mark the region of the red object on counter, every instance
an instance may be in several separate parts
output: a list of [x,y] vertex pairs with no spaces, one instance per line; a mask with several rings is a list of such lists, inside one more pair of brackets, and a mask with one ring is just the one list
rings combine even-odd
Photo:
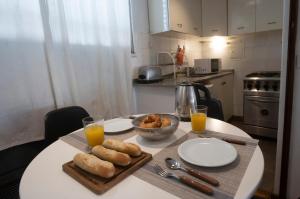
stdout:
[[178,45],[176,57],[176,64],[179,65],[183,65],[184,61],[185,46],[184,45],[182,49],[179,45]]

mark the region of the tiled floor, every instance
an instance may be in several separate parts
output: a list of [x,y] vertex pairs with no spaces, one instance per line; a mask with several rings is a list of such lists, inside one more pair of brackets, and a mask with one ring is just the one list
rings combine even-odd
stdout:
[[[257,139],[259,139],[259,145],[263,153],[264,158],[265,162],[265,167],[263,176],[262,181],[259,187],[259,189],[268,193],[272,193],[273,192],[274,180],[275,171],[276,153],[276,140],[274,139],[265,138],[252,135],[251,136]],[[243,128],[243,122],[239,119],[233,119],[230,123],[240,128],[249,134],[251,134],[251,132],[247,132],[246,128]]]

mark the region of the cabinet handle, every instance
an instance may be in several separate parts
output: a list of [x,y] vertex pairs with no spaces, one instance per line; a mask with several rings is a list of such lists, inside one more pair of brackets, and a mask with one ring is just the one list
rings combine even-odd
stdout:
[[274,21],[273,22],[269,22],[266,24],[271,25],[278,23]]
[[241,26],[236,28],[239,30],[242,30],[246,27],[243,26]]
[[216,29],[212,29],[211,32],[218,32],[220,30]]
[[182,28],[182,24],[177,24],[177,27]]
[[226,82],[225,81],[220,84],[222,85],[226,85]]
[[197,31],[199,29],[196,27],[194,27],[194,30]]

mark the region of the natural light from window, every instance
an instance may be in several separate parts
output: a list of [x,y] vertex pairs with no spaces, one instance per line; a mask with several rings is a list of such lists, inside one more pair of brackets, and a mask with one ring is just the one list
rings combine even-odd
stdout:
[[[110,37],[112,29],[118,33],[118,41],[127,45],[129,39],[123,36],[127,34],[128,26],[130,25],[128,12],[129,8],[128,1],[120,0],[111,1],[107,0],[48,0],[46,7],[49,12],[40,14],[41,6],[46,6],[38,0],[28,0],[24,1],[16,0],[0,0],[0,39],[10,40],[19,39],[38,41],[44,41],[45,30],[50,30],[51,39],[55,42],[59,43],[67,39],[70,44],[83,45],[94,45],[111,46],[113,42]],[[117,12],[119,17],[111,17]],[[112,26],[119,27],[114,29]],[[44,25],[42,21],[46,21]]]

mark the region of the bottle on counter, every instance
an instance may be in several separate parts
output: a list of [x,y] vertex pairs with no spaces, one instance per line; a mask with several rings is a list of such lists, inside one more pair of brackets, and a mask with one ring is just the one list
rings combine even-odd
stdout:
[[176,65],[183,65],[184,61],[185,47],[184,44],[182,49],[180,46],[181,45],[178,45],[176,56]]

